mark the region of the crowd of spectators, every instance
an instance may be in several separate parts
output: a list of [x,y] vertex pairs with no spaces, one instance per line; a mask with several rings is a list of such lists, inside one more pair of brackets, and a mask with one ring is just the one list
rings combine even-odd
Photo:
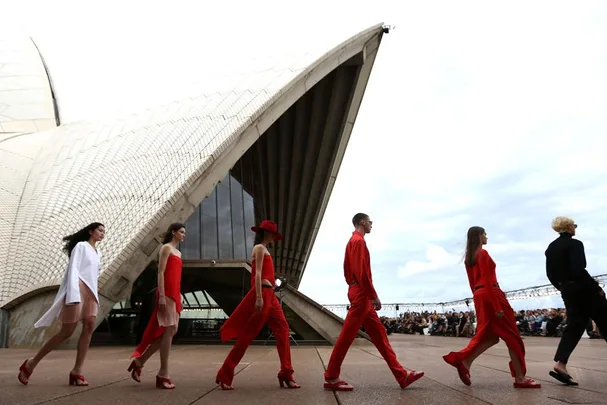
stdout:
[[[529,310],[521,310],[515,314],[516,321],[521,335],[530,336],[537,336],[560,337],[567,324],[567,316],[565,308],[559,308],[555,309]],[[602,337],[595,323],[591,319],[587,326],[586,331],[590,339]]]
[[[389,334],[396,333],[459,337],[471,337],[475,334],[476,319],[474,311],[464,311],[466,312],[451,311],[443,313],[431,312],[408,312],[402,313],[397,317],[380,317]],[[553,309],[523,310],[515,313],[517,325],[522,336],[537,336],[560,337],[567,323],[566,312],[564,308]],[[588,322],[587,333],[590,338],[601,338],[601,334],[592,320]]]
[[459,336],[472,337],[474,333],[474,327],[476,320],[474,311],[458,312],[455,311],[442,314],[435,312],[408,312],[402,313],[397,317],[390,318],[386,317],[382,317],[382,321],[387,329],[388,334],[394,333],[417,334],[440,336],[451,336],[455,337]]

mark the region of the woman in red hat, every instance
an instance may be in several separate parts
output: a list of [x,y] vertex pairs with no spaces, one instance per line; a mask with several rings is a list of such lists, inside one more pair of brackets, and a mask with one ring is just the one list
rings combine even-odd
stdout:
[[216,383],[220,385],[222,390],[234,390],[232,384],[235,368],[239,363],[253,339],[257,336],[264,324],[268,324],[274,334],[281,364],[281,368],[278,374],[278,380],[281,388],[301,388],[293,379],[294,372],[291,363],[289,327],[280,304],[274,292],[275,284],[275,271],[272,257],[267,248],[271,242],[282,239],[282,235],[277,232],[277,226],[275,222],[264,220],[259,227],[251,227],[255,234],[251,272],[251,289],[221,328],[220,332],[222,342],[237,339],[235,344],[225,360],[216,377]]

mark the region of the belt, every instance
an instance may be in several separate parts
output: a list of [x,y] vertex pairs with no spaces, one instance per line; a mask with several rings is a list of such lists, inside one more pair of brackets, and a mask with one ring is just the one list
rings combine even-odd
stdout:
[[[474,287],[474,291],[476,291],[477,290],[486,287],[483,285],[479,285]],[[491,285],[494,286],[492,287],[499,288],[499,284],[496,283]]]

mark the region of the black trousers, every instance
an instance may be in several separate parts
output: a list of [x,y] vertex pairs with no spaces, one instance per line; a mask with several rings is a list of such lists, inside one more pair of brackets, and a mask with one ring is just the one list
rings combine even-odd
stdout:
[[565,329],[554,358],[555,361],[560,361],[566,364],[571,354],[579,342],[588,325],[590,319],[594,320],[599,330],[607,342],[607,299],[603,296],[601,296],[595,286],[591,286],[583,283],[571,283],[569,284],[563,284],[561,288],[561,294],[566,307],[567,317],[567,325]]

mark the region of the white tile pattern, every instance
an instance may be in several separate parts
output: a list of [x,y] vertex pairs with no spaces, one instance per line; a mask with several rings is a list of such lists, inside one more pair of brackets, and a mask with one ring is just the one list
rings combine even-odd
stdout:
[[352,42],[376,35],[381,26],[375,26],[357,34],[341,44],[313,44],[313,49],[298,53],[292,50],[287,56],[240,65],[247,71],[233,71],[207,81],[209,86],[199,90],[199,94],[113,122],[81,122],[69,123],[48,131],[0,140],[0,307],[22,295],[38,288],[59,284],[68,259],[61,251],[61,237],[96,220],[107,225],[106,240],[99,246],[103,251],[102,273],[99,286],[109,279],[108,268],[129,248],[128,244],[137,236],[149,232],[150,221],[162,213],[166,201],[176,201],[196,175],[201,173],[252,124],[256,121],[269,105],[280,97],[297,80],[304,77],[318,64]]
[[9,133],[36,132],[56,127],[55,115],[49,80],[45,69],[37,49],[35,45],[30,38],[19,36],[11,36],[4,38],[0,38],[0,134]]

